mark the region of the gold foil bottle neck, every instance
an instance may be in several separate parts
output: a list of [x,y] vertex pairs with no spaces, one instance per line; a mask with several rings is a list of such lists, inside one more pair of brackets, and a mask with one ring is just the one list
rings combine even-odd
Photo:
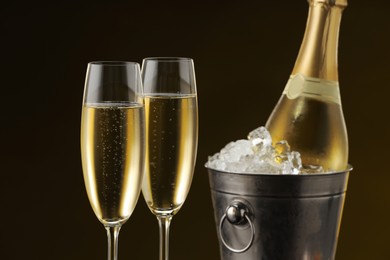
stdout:
[[346,0],[309,0],[310,5],[308,19],[303,41],[293,70],[291,75],[301,74],[308,77],[334,81],[338,81],[337,57],[338,39],[339,30],[342,12],[347,3]]
[[309,4],[313,6],[320,4],[325,5],[329,7],[337,6],[342,7],[346,7],[348,5],[347,0],[308,0]]

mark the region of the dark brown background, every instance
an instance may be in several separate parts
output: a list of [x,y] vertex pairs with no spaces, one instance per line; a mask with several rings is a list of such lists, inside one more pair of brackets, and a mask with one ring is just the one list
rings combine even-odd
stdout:
[[[1,46],[1,93],[1,154],[0,207],[2,227],[0,233],[1,259],[106,259],[106,239],[104,229],[92,212],[84,188],[80,160],[79,141],[81,101],[87,62],[94,60],[125,60],[141,62],[145,56],[185,56],[194,58],[197,76],[200,117],[200,134],[197,166],[191,190],[184,207],[173,220],[171,232],[171,260],[218,259],[218,246],[206,171],[203,166],[208,157],[230,141],[245,137],[250,130],[264,124],[281,93],[292,69],[302,38],[307,16],[307,3],[303,0],[276,1],[240,0],[211,1],[204,3],[197,1],[129,1],[106,1],[83,4],[60,3],[56,0],[47,5],[36,3],[23,4],[19,2],[4,4],[0,12]],[[389,132],[390,31],[389,4],[385,1],[373,1],[351,0],[342,20],[339,51],[339,68],[342,99],[350,140],[350,161],[355,168],[351,175],[340,235],[337,260],[390,259],[388,247],[390,229],[389,160]],[[136,210],[120,233],[120,259],[158,259],[158,233],[157,222],[140,198]]]

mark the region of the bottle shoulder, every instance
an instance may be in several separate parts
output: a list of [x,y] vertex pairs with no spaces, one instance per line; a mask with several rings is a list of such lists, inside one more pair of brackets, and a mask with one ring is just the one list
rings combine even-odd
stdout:
[[292,149],[300,153],[303,165],[320,165],[326,170],[335,170],[343,168],[347,164],[348,158],[348,140],[347,131],[342,110],[340,105],[334,102],[325,101],[314,98],[303,96],[298,97],[294,99],[289,99],[286,95],[282,95],[277,105],[266,123],[266,127],[271,134],[273,143],[283,140],[287,140]]

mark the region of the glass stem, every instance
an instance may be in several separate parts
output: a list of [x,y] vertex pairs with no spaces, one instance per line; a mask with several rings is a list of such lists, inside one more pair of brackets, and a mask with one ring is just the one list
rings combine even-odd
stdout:
[[163,215],[161,216],[157,216],[158,221],[159,225],[159,253],[160,257],[158,258],[161,260],[168,260],[169,258],[169,230],[172,217],[172,215]]
[[108,244],[108,260],[118,260],[118,239],[119,233],[121,226],[105,226],[107,232]]

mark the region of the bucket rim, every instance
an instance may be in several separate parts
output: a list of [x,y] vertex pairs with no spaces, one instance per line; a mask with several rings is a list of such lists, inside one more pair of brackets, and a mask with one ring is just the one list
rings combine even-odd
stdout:
[[285,174],[265,173],[257,173],[237,172],[231,172],[215,169],[211,167],[208,166],[208,163],[205,163],[204,166],[207,169],[216,172],[218,172],[226,174],[233,174],[243,176],[284,176],[278,178],[285,178],[288,176],[291,178],[300,178],[303,176],[326,176],[333,175],[342,174],[353,171],[353,166],[349,163],[346,169],[342,171],[332,171],[320,173],[310,173],[290,174]]

